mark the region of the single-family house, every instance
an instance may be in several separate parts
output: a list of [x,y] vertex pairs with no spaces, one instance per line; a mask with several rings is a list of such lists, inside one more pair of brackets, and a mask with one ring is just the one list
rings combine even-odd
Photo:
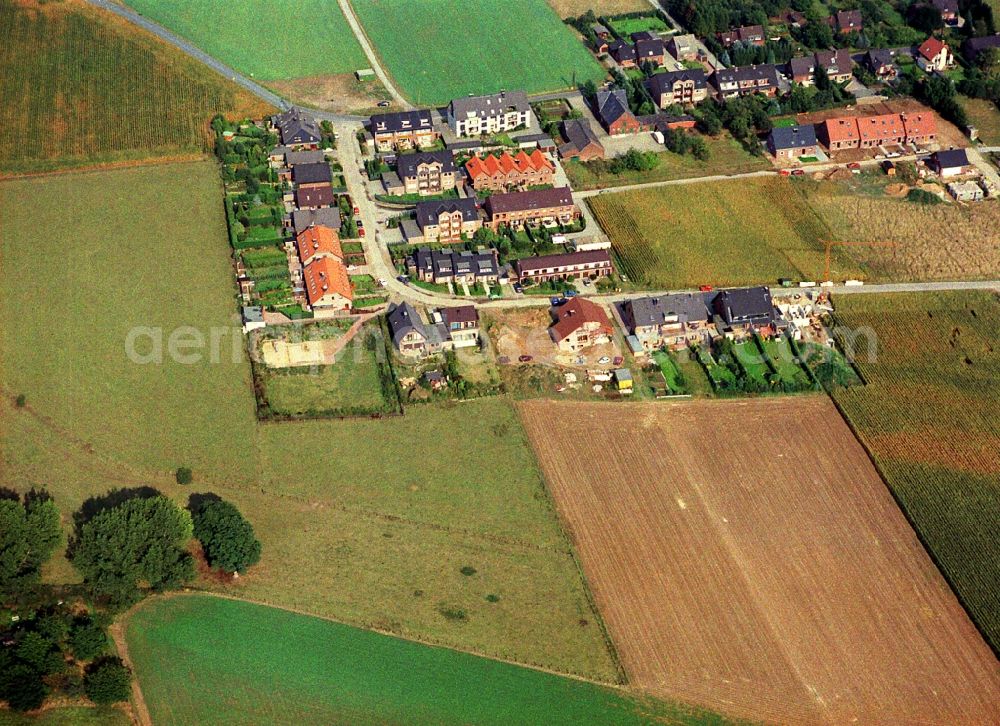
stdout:
[[620,88],[612,87],[597,92],[595,115],[610,135],[621,135],[638,133],[641,129],[639,122],[629,108],[626,91]]
[[458,284],[495,283],[499,281],[500,272],[496,249],[481,249],[475,252],[437,249],[433,250],[422,246],[415,251],[408,264],[410,272],[422,281],[438,284],[446,284],[450,282]]
[[882,81],[887,81],[895,78],[898,72],[893,51],[885,49],[870,49],[865,54],[863,60],[864,67]]
[[465,97],[452,100],[447,107],[447,123],[457,136],[476,136],[508,132],[520,128],[528,128],[531,124],[531,110],[526,93],[522,91],[504,91],[495,94]]
[[770,289],[764,286],[728,289],[716,293],[711,302],[716,327],[726,331],[751,330],[767,335],[773,335],[787,326],[773,301]]
[[612,336],[613,330],[610,318],[601,306],[580,296],[572,298],[569,302],[549,308],[553,321],[549,328],[550,337],[560,350],[566,352],[576,352],[591,346],[608,342]]
[[954,27],[959,27],[962,20],[960,14],[958,0],[930,0],[930,6],[939,11],[941,19],[946,25]]
[[825,70],[829,79],[834,82],[841,83],[848,81],[852,78],[853,62],[849,49],[837,49],[835,50],[821,50],[814,53],[816,66]]
[[693,61],[697,59],[699,55],[699,46],[696,37],[692,34],[672,35],[668,40],[666,46],[668,52],[677,60],[681,62],[686,61]]
[[818,144],[814,126],[809,124],[784,127],[773,127],[767,138],[767,146],[770,153],[780,160],[792,160],[804,157],[816,157],[818,150]]
[[724,48],[728,48],[737,43],[741,43],[761,46],[765,44],[766,39],[763,26],[759,25],[752,25],[750,26],[742,26],[733,30],[717,33],[717,38],[719,42]]
[[931,155],[931,165],[942,178],[947,178],[961,175],[970,172],[973,168],[964,149],[939,150]]
[[631,299],[622,304],[621,311],[623,321],[629,333],[635,337],[646,352],[666,346],[675,348],[683,347],[708,335],[710,315],[703,293],[680,293]]
[[853,32],[861,32],[863,29],[863,20],[860,10],[843,10],[836,13],[831,18],[833,27],[840,33],[845,34]]
[[386,320],[394,346],[400,354],[407,357],[417,358],[440,351],[440,344],[436,345],[428,327],[421,318],[417,310],[408,301],[400,304],[391,304],[387,310]]
[[635,61],[637,65],[650,64],[657,66],[661,66],[665,63],[666,50],[663,41],[658,37],[650,38],[644,37],[634,41],[635,53]]
[[699,103],[707,98],[709,93],[707,76],[702,69],[686,69],[679,71],[667,72],[655,74],[646,80],[646,87],[656,104],[662,109],[674,104],[691,105]]
[[292,211],[290,219],[291,226],[296,236],[312,225],[324,226],[338,231],[341,227],[340,211],[336,206],[317,209],[297,209]]
[[317,149],[322,138],[319,126],[315,118],[297,107],[292,107],[287,111],[271,117],[271,125],[277,132],[283,146],[293,149]]
[[520,229],[526,224],[561,225],[569,224],[579,217],[580,213],[573,200],[570,187],[555,187],[555,188],[493,194],[486,199],[484,206],[490,226],[495,232],[501,224]]
[[480,340],[480,330],[478,313],[474,305],[439,308],[438,312],[442,318],[452,344],[456,348],[472,347],[478,345]]
[[322,226],[310,226],[296,236],[296,245],[299,257],[303,265],[309,264],[314,258],[323,257],[330,257],[341,261],[345,260],[339,236],[335,230]]
[[611,258],[607,249],[567,253],[523,258],[515,261],[514,266],[515,273],[520,281],[542,282],[555,279],[592,278],[610,275],[613,269]]
[[385,152],[430,146],[434,144],[441,135],[433,127],[431,111],[427,110],[408,111],[371,115],[369,123],[375,146],[380,151]]
[[347,270],[343,262],[332,257],[313,257],[303,270],[304,286],[309,306],[315,311],[343,311],[352,309],[353,291]]
[[561,135],[567,141],[559,147],[558,151],[560,158],[577,158],[581,161],[604,158],[605,151],[588,120],[580,118],[563,121],[560,127]]
[[299,189],[326,186],[330,186],[332,182],[332,173],[330,165],[324,161],[317,163],[305,163],[296,165],[292,169],[292,179]]
[[950,67],[954,64],[954,58],[948,45],[937,37],[931,36],[918,46],[917,63],[920,68],[926,72],[943,71]]
[[313,185],[296,189],[294,193],[295,205],[300,209],[313,209],[330,206],[335,203],[335,195],[331,185],[328,183],[324,185]]
[[552,185],[556,166],[537,148],[530,155],[522,150],[513,156],[506,151],[499,155],[488,154],[484,157],[474,156],[465,163],[466,174],[473,188],[477,191],[483,190],[502,191],[514,189],[525,189],[532,186]]
[[608,54],[621,68],[631,68],[637,66],[635,45],[624,40],[619,39],[608,43]]
[[469,239],[482,225],[477,204],[475,198],[460,198],[447,200],[419,202],[416,206],[416,221],[425,242],[455,243],[463,241],[463,235]]
[[388,194],[400,195],[405,194],[417,194],[421,196],[436,195],[455,188],[456,182],[456,168],[452,152],[445,150],[438,151],[424,151],[400,155],[396,161],[396,174],[392,177],[383,177],[383,184]]

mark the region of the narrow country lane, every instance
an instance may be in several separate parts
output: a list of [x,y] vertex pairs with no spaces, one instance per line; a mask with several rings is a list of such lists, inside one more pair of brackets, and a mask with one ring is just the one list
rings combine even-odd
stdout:
[[396,102],[405,110],[414,108],[400,92],[396,89],[380,61],[352,7],[349,0],[338,0],[342,12],[367,57],[373,71]]

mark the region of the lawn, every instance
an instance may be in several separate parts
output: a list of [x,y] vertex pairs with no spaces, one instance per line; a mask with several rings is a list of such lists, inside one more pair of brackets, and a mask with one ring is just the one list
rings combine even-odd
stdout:
[[230,723],[510,724],[644,724],[660,720],[678,724],[725,723],[717,717],[631,696],[613,689],[450,650],[423,645],[264,606],[194,594],[146,603],[129,618],[127,629],[130,653],[155,724]]
[[610,28],[620,36],[627,39],[633,33],[649,30],[656,32],[669,30],[666,24],[660,17],[653,15],[644,17],[609,19]]
[[983,99],[975,99],[959,96],[961,103],[969,118],[969,122],[979,130],[979,138],[985,145],[1000,145],[1000,109],[993,102]]
[[705,283],[718,286],[751,283],[774,283],[781,277],[802,278],[815,276],[822,268],[822,248],[819,243],[826,231],[791,181],[775,178],[765,178],[671,186],[593,197],[588,200],[599,224],[610,235],[620,271],[638,284],[661,289],[691,288]]
[[38,715],[28,716],[5,710],[0,710],[0,726],[128,726],[133,722],[123,711],[113,708],[107,708],[79,706],[61,706],[47,709]]
[[479,2],[471,6],[458,0],[422,0],[418,5],[409,0],[354,0],[352,4],[376,50],[403,93],[417,105],[442,104],[464,95],[493,93],[505,89],[537,93],[568,88],[588,80],[598,82],[605,77],[605,71],[575,35],[546,3],[539,0],[509,0],[505,2]]
[[997,476],[1000,466],[1000,356],[995,349],[1000,325],[1000,302],[995,294],[983,292],[863,296],[836,297],[836,321],[852,329],[871,330],[878,338],[874,350],[859,342],[855,362],[867,385],[834,390],[834,398],[871,454],[896,498],[970,614],[995,650],[1000,649],[1000,541],[996,536],[1000,496]]
[[239,71],[266,81],[349,73],[368,67],[369,63],[336,2],[328,0],[243,0],[236,2],[225,0],[127,0],[130,6],[198,46],[204,51]]
[[24,173],[100,163],[124,162],[153,157],[192,157],[212,148],[208,122],[217,113],[241,117],[268,113],[273,109],[176,49],[111,14],[80,3],[19,4],[7,1],[0,3],[0,26],[5,42],[0,45],[0,99],[0,172]]
[[765,352],[774,365],[779,375],[789,384],[806,385],[808,381],[805,373],[796,358],[786,337],[768,339],[763,342]]
[[655,362],[662,373],[668,389],[671,394],[685,393],[684,387],[680,383],[681,375],[674,356],[662,350],[653,351],[652,357]]
[[741,363],[743,368],[750,379],[755,380],[762,383],[767,381],[769,370],[762,354],[753,340],[749,340],[744,342],[736,344],[734,348],[737,360]]
[[763,158],[752,156],[730,137],[724,135],[716,138],[704,137],[710,153],[708,161],[700,161],[689,155],[682,156],[666,151],[658,154],[659,162],[654,169],[643,172],[627,171],[620,174],[611,174],[606,161],[601,160],[588,162],[571,160],[563,164],[572,187],[578,190],[597,189],[634,184],[713,175],[743,173],[767,169],[771,167]]

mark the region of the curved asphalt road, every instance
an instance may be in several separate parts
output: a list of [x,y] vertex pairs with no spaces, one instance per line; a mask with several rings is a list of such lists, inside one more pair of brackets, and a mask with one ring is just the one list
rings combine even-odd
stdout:
[[[263,100],[282,110],[288,109],[291,104],[287,100],[219,61],[160,25],[148,19],[131,9],[108,0],[85,0],[90,4],[113,13],[150,32],[244,88]],[[311,113],[319,118],[333,122],[352,123],[362,123],[363,117],[358,116],[332,114],[327,112],[310,109]]]

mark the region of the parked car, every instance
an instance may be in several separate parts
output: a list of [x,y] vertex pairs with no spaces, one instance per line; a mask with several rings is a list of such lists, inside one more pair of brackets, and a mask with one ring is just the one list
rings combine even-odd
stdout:
[[360,214],[360,210],[358,206],[354,206],[353,209],[353,213],[354,215],[358,215]]
[[795,169],[790,173],[794,176],[800,176],[805,174],[805,171],[802,169]]
[[607,356],[602,356],[598,361],[599,364],[604,365],[609,364],[607,363],[611,362],[611,358]]
[[615,356],[613,360],[613,365],[615,366],[619,366],[624,362],[624,358],[621,356]]
[[384,101],[379,101],[377,104],[378,107],[382,108],[390,106],[390,102],[386,100],[382,100]]
[[710,292],[714,290],[713,286],[709,285],[702,285],[698,288],[702,292]]
[[533,356],[529,355],[522,355],[518,357],[519,362],[525,363],[533,360]]
[[399,275],[397,278],[398,281],[404,284],[409,284],[409,276],[405,275]]
[[364,237],[366,236],[365,229],[359,225],[358,228],[358,233],[359,237]]
[[523,293],[523,287],[519,284],[521,283],[515,283],[512,285],[514,292],[519,294]]
[[590,279],[585,277],[582,282],[584,286],[589,286],[593,283]]
[[565,298],[572,298],[578,295],[578,292],[575,290],[569,289],[571,290],[565,290],[563,294]]
[[550,297],[550,304],[554,307],[562,305],[566,301],[562,298],[556,297]]
[[787,169],[779,169],[777,173],[781,176],[788,176],[791,174],[791,170]]

